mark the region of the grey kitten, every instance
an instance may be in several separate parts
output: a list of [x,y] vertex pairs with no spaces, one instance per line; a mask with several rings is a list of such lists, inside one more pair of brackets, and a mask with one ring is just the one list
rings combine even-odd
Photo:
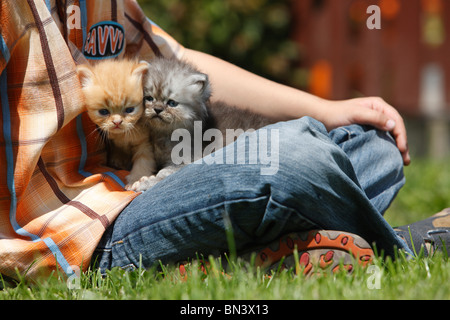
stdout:
[[[258,129],[274,122],[267,118],[249,111],[229,106],[222,102],[210,103],[211,88],[207,74],[200,72],[189,63],[174,59],[156,58],[150,62],[148,71],[143,80],[145,115],[152,140],[156,163],[159,171],[156,175],[140,179],[141,185],[139,190],[143,191],[151,187],[169,175],[180,169],[184,165],[174,163],[172,159],[172,150],[181,142],[172,140],[172,135],[176,129],[183,129],[188,131],[191,137],[194,137],[195,126],[200,123],[203,132],[213,128],[220,130],[224,139],[217,141],[216,147],[222,147],[235,140],[237,136],[226,139],[227,129],[241,129],[245,132],[249,129]],[[197,160],[205,155],[202,151],[201,154],[191,154],[188,163]],[[191,139],[191,151],[196,148],[194,139]],[[201,145],[203,152],[205,145]]]

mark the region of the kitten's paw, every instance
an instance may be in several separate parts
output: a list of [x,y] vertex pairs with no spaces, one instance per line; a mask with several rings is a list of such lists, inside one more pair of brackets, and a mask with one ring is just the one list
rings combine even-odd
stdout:
[[125,186],[125,190],[130,191],[137,191],[133,189],[135,188],[134,187],[137,182],[136,182],[132,184],[128,184]]
[[142,175],[139,176],[131,173],[132,174],[127,175],[125,178],[127,182],[127,185],[133,185],[133,184],[141,179]]
[[149,189],[155,185],[161,180],[157,178],[157,177],[153,175],[154,176],[146,176],[142,177],[139,181],[137,181],[132,184],[128,184],[126,187],[127,190],[138,192],[143,192]]

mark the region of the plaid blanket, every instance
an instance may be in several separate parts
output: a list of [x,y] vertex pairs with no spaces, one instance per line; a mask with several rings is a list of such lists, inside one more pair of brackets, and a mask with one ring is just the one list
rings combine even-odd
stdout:
[[17,279],[17,274],[33,279],[56,269],[70,277],[77,270],[87,268],[93,252],[105,230],[114,220],[124,207],[139,194],[123,190],[126,171],[115,171],[103,165],[105,152],[98,147],[98,138],[95,127],[86,115],[80,84],[75,71],[76,64],[96,61],[100,59],[129,56],[136,56],[149,60],[156,55],[181,57],[183,47],[147,18],[135,0],[98,0],[94,1],[78,0],[0,0],[0,93],[1,97],[0,132],[0,273]]

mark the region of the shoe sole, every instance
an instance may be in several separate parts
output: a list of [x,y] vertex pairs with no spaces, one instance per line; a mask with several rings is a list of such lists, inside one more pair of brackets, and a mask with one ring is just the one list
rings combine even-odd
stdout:
[[[346,232],[326,230],[314,230],[306,232],[298,233],[293,233],[283,237],[257,253],[255,260],[255,265],[267,271],[282,269],[289,269],[289,267],[294,267],[297,274],[311,275],[325,271],[337,272],[344,270],[349,273],[353,273],[355,263],[364,267],[372,262],[374,256],[374,252],[368,243],[358,235]],[[297,250],[299,262],[295,263],[295,250]]]

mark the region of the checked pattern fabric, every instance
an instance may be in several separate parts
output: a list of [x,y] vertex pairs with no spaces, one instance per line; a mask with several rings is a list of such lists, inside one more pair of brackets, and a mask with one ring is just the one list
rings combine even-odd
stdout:
[[57,269],[68,276],[74,274],[76,267],[85,270],[89,265],[92,254],[104,232],[125,206],[136,197],[137,193],[125,191],[123,180],[128,172],[116,171],[102,165],[105,153],[98,145],[98,137],[94,126],[86,115],[79,81],[76,72],[76,65],[101,59],[127,56],[150,60],[154,56],[181,56],[183,48],[173,39],[147,18],[135,0],[65,0],[1,0],[0,5],[0,92],[1,99],[0,128],[0,273],[16,279],[18,274],[33,279]]

